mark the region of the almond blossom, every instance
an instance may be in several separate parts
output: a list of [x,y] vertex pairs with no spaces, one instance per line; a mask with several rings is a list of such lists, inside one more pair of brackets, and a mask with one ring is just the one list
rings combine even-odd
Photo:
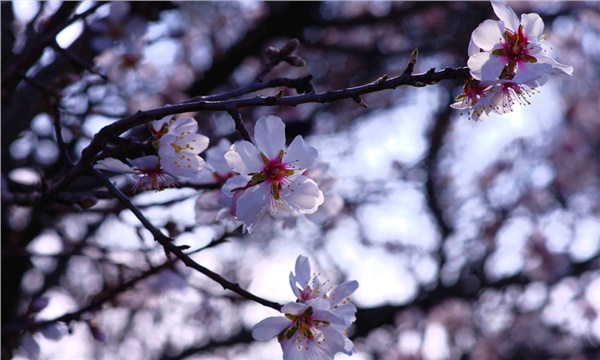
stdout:
[[174,187],[176,183],[173,177],[162,169],[158,157],[153,155],[149,155],[134,159],[127,159],[130,165],[128,165],[117,159],[113,158],[106,158],[98,161],[94,166],[94,169],[111,171],[119,173],[131,174],[135,176],[137,180],[132,190],[135,192],[140,187],[144,190],[154,189],[159,191],[166,187]]
[[358,282],[352,281],[343,284],[328,292],[323,287],[317,276],[311,275],[310,264],[307,257],[301,255],[297,258],[295,269],[297,274],[290,273],[290,283],[295,294],[299,298],[294,302],[290,302],[283,306],[281,310],[285,317],[269,317],[259,322],[253,327],[252,336],[257,340],[267,340],[277,336],[282,348],[284,359],[332,359],[339,352],[349,355],[355,354],[356,350],[353,343],[347,336],[346,330],[355,319],[356,307],[349,303],[349,297],[358,287]]
[[250,232],[262,217],[267,209],[273,214],[290,210],[296,213],[307,214],[314,213],[323,202],[324,198],[323,194],[314,181],[303,175],[304,171],[315,162],[318,153],[316,149],[305,144],[302,136],[297,136],[287,148],[285,144],[285,126],[282,120],[276,116],[260,117],[255,125],[255,135],[256,145],[247,141],[236,142],[224,156],[229,165],[238,175],[229,179],[223,187],[224,193],[233,197],[231,212],[237,219],[243,223],[245,231]]
[[[174,176],[190,179],[198,179],[204,168],[205,162],[198,154],[203,151],[208,147],[209,141],[208,137],[197,133],[198,127],[197,121],[193,118],[178,118],[170,121],[165,129],[161,124],[161,133],[158,142],[158,154],[160,158],[160,164],[165,171]],[[155,124],[152,128],[156,129]]]
[[[469,46],[469,55],[468,66],[473,77],[481,81],[502,79],[511,80],[516,83],[524,83],[549,73],[555,69],[571,75],[573,70],[571,66],[561,64],[545,54],[540,42],[545,38],[543,34],[544,24],[540,16],[534,13],[522,15],[520,21],[512,9],[503,2],[492,1],[493,10],[501,21],[487,20],[480,24],[472,34],[471,40],[473,44]],[[480,51],[472,51],[477,48]]]
[[490,91],[492,86],[489,82],[484,82],[474,79],[466,80],[463,90],[463,94],[456,97],[457,102],[450,105],[453,108],[461,110],[467,110],[468,118],[476,121],[482,121],[487,119],[489,114],[493,109],[491,102],[493,97]]

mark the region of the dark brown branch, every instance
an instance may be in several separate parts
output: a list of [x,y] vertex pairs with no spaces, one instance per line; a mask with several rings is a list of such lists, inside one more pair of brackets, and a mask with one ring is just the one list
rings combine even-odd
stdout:
[[94,175],[100,179],[105,185],[138,219],[143,225],[164,248],[167,253],[172,253],[187,266],[192,268],[203,274],[221,285],[225,289],[230,290],[247,299],[279,311],[282,305],[259,297],[243,289],[237,284],[231,282],[225,279],[221,276],[204,267],[196,262],[183,252],[181,248],[173,244],[171,239],[165,235],[153,225],[149,221],[128,197],[123,194],[117,187],[112,184],[109,178],[97,170],[93,170]]

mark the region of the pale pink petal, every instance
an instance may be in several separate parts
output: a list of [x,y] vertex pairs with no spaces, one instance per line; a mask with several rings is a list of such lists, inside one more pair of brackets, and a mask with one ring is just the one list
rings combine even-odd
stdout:
[[235,214],[236,218],[244,224],[244,229],[249,232],[251,232],[263,215],[266,209],[267,204],[269,204],[270,193],[267,187],[258,185],[260,186],[253,186],[243,191],[243,192],[236,201]]
[[298,282],[302,288],[306,288],[310,282],[311,274],[310,275],[311,269],[310,262],[307,256],[300,255],[296,260],[295,267],[295,275]]
[[252,331],[252,335],[255,340],[268,340],[276,336],[288,327],[292,325],[292,321],[285,317],[270,317],[263,320],[258,323],[253,327]]
[[281,150],[284,150],[286,138],[285,137],[285,125],[279,117],[270,115],[268,116],[259,118],[256,123],[254,135],[257,148],[269,158],[272,159],[276,158]]
[[217,145],[212,147],[206,151],[206,162],[212,166],[214,170],[220,173],[226,173],[231,172],[231,168],[225,159],[225,154],[230,150],[231,144],[228,139],[222,138]]
[[252,143],[245,141],[240,141],[231,146],[231,150],[225,154],[225,158],[230,167],[236,172],[243,174],[248,174],[262,171],[264,164],[260,156],[260,151]]
[[93,169],[111,171],[120,173],[135,174],[135,170],[121,161],[117,159],[111,158],[106,158],[96,162]]
[[328,298],[329,303],[332,307],[337,305],[344,300],[350,295],[355,292],[359,285],[357,281],[353,280],[339,285],[333,289]]
[[[500,48],[501,44],[500,42],[504,35],[504,25],[502,22],[491,20],[484,20],[473,32],[471,38],[476,47],[478,47],[485,51],[490,51],[496,48]],[[474,52],[477,53],[478,51]]]
[[480,52],[470,57],[467,64],[473,77],[478,80],[496,80],[501,74],[506,62],[503,58],[493,55],[489,52]]
[[283,188],[283,196],[288,205],[294,210],[300,213],[305,214],[314,213],[323,202],[324,200],[324,196],[314,181],[304,176],[299,176],[293,180],[289,186]]
[[552,67],[550,64],[537,62],[539,63],[519,63],[518,66],[517,71],[512,81],[519,84],[522,84],[529,81],[534,80],[542,76],[542,75],[550,73],[552,71]]
[[552,65],[553,69],[556,69],[568,75],[572,75],[573,71],[573,67],[571,66],[562,64],[558,62],[554,59],[546,55],[542,54],[539,54],[535,56],[538,60],[538,62],[546,63]]
[[[329,326],[323,329],[323,335],[326,341],[322,343],[328,347],[328,352],[332,352],[334,354],[338,352],[342,352],[348,355],[351,355],[357,351],[351,341],[344,335],[334,328]],[[349,344],[345,341],[348,340]]]
[[295,295],[297,299],[301,299],[302,297],[302,293],[300,289],[298,288],[297,283],[297,279],[295,275],[291,272],[290,272],[289,276],[289,280],[290,286]]
[[189,134],[193,134],[197,133],[198,127],[197,121],[193,118],[185,117],[187,118],[177,118],[170,124],[169,129],[169,133],[178,136]]
[[290,302],[288,303],[282,307],[281,312],[281,313],[295,315],[301,315],[308,307],[307,305],[300,303]]
[[503,21],[506,28],[514,32],[518,31],[519,24],[519,20],[515,12],[507,5],[505,1],[492,1],[492,6],[495,13],[501,21]]
[[[350,303],[346,303],[348,304],[339,305],[332,309],[331,312],[339,316],[344,319],[345,323],[345,327],[349,326],[352,322],[354,322],[356,318],[355,315],[357,311],[357,309],[355,305]],[[345,329],[340,329],[343,330]]]
[[292,142],[286,152],[283,158],[283,163],[289,163],[289,166],[291,166],[297,171],[303,171],[312,165],[315,161],[318,155],[318,151],[313,147],[306,145],[302,137],[303,136],[298,135]]
[[328,310],[319,310],[313,309],[312,316],[312,318],[316,320],[330,322],[328,323],[334,324],[345,325],[345,323],[344,319],[340,316],[335,314]]
[[469,57],[479,52],[480,52],[480,50],[479,46],[476,45],[472,38],[471,39],[468,46],[468,55]]
[[48,325],[41,328],[40,331],[45,338],[56,341],[61,339],[68,331],[67,326],[63,323],[53,323]]
[[203,135],[194,133],[182,136],[178,139],[177,139],[176,143],[184,148],[185,151],[189,151],[195,154],[198,154],[206,150],[209,144],[209,138]]
[[159,166],[159,159],[157,156],[153,155],[147,155],[149,156],[145,156],[134,159],[127,159],[129,163],[134,169],[145,170],[157,169]]
[[523,27],[523,31],[526,37],[529,42],[539,43],[544,30],[544,23],[542,19],[539,15],[535,13],[529,14],[521,14],[521,26]]

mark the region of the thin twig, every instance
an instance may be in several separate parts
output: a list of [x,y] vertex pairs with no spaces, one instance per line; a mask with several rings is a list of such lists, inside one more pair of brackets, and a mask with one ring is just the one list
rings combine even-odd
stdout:
[[67,162],[69,168],[73,166],[73,162],[71,157],[69,153],[69,150],[62,136],[61,121],[61,117],[58,102],[55,102],[52,107],[54,116],[54,126],[55,134],[59,149]]
[[243,289],[238,285],[227,280],[218,274],[204,267],[196,262],[183,252],[181,248],[173,244],[171,239],[165,235],[153,225],[149,221],[142,213],[137,206],[114,185],[112,183],[109,178],[94,168],[93,175],[100,179],[111,192],[134,214],[143,225],[164,248],[167,253],[172,253],[178,258],[187,266],[192,268],[203,274],[218,283],[224,288],[232,291],[245,298],[256,302],[265,306],[270,307],[279,311],[283,305],[259,297]]
[[236,109],[231,109],[233,110],[228,111],[231,116],[236,124],[235,128],[241,135],[243,139],[252,143],[254,143],[251,136],[246,127],[241,116],[240,112]]

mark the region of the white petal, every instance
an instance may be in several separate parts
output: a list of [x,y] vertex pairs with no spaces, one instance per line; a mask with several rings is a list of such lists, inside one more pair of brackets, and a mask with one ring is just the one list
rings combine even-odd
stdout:
[[521,14],[521,26],[523,26],[523,31],[529,42],[539,43],[544,30],[544,23],[542,19],[539,15],[535,13],[529,14]]
[[[350,324],[356,320],[355,313],[356,315],[357,310],[356,306],[353,304],[348,303],[348,304],[339,305],[330,311],[344,319],[345,324],[343,325],[347,328]],[[342,329],[340,330],[346,330],[344,329],[346,328]]]
[[157,156],[153,155],[148,155],[150,156],[145,156],[134,159],[127,159],[129,163],[134,169],[145,170],[157,169],[159,166],[159,159]]
[[121,161],[117,159],[111,158],[106,158],[96,162],[94,168],[98,170],[106,170],[121,173],[135,174],[136,172],[132,168]]
[[[501,46],[500,40],[504,38],[504,23],[502,22],[491,20],[486,20],[477,26],[479,27],[474,30],[472,34],[471,39],[475,45],[485,51],[490,51]],[[477,53],[477,51],[473,53]]]
[[32,337],[34,336],[30,334],[25,334],[21,339],[20,344],[21,348],[26,351],[29,356],[33,359],[37,359],[39,357],[40,353],[40,347],[36,340]]
[[334,353],[334,354],[338,352],[342,352],[348,355],[352,355],[355,351],[353,344],[347,348],[346,341],[348,338],[333,327],[325,327],[323,330],[323,334],[327,340],[326,342],[330,348],[329,352],[330,351]]
[[231,143],[227,139],[222,138],[217,145],[212,147],[206,151],[206,162],[212,166],[217,172],[222,173],[226,173],[231,172],[231,168],[225,159],[225,155],[229,150]]
[[290,271],[289,278],[289,282],[293,292],[297,299],[300,299],[302,294],[301,295],[301,291],[298,288],[297,283],[297,279],[295,275],[291,272]]
[[177,136],[181,136],[187,134],[192,134],[197,133],[198,127],[197,121],[193,118],[177,118],[170,124],[169,129],[169,133]]
[[283,163],[289,163],[289,165],[294,167],[296,171],[303,171],[312,165],[315,161],[318,155],[318,151],[313,147],[306,145],[302,137],[303,136],[298,135],[292,142],[288,148],[285,155],[283,157]]
[[469,57],[476,53],[480,52],[480,50],[479,46],[477,46],[471,36],[471,39],[468,46],[468,55]]
[[534,80],[552,71],[552,67],[550,64],[537,62],[539,63],[518,63],[517,71],[512,81],[516,83],[521,84]]
[[296,261],[295,266],[295,271],[296,279],[303,289],[309,284],[311,276],[310,271],[311,273],[311,268],[309,259],[305,256],[299,255]]
[[40,331],[45,338],[56,341],[61,339],[67,332],[68,331],[66,325],[63,323],[55,323],[47,325],[41,328]]
[[478,80],[496,80],[501,74],[506,62],[503,58],[493,55],[489,52],[480,52],[470,57],[467,64],[473,77]]
[[270,193],[267,187],[259,185],[244,190],[243,194],[240,195],[236,202],[235,213],[236,218],[243,223],[247,232],[251,232],[256,225],[260,220],[264,214],[269,203]]
[[321,321],[325,321],[334,324],[344,325],[345,323],[344,319],[340,316],[331,312],[332,311],[326,310],[313,310],[312,317],[314,319]]
[[258,323],[253,327],[252,331],[252,335],[255,340],[268,340],[278,335],[282,331],[288,327],[292,325],[292,321],[285,317],[270,317],[263,320]]
[[200,134],[193,133],[191,134],[187,134],[182,136],[177,139],[176,144],[182,147],[186,151],[191,152],[195,154],[199,154],[207,148],[209,144],[209,138],[205,136]]
[[257,147],[268,157],[272,159],[278,156],[281,150],[285,149],[285,125],[279,117],[270,115],[268,116],[259,118],[256,123],[254,135]]
[[558,62],[554,59],[546,55],[542,54],[535,55],[538,60],[538,62],[548,63],[548,64],[552,65],[553,69],[556,69],[568,75],[572,75],[573,71],[573,67],[571,66],[562,64]]
[[357,281],[353,280],[339,285],[333,289],[328,298],[328,300],[332,307],[337,305],[345,299],[350,295],[355,292],[359,285]]
[[314,181],[304,176],[299,176],[292,180],[288,187],[284,187],[283,195],[285,200],[291,209],[303,214],[308,214],[316,212],[318,208],[324,201],[324,196]]
[[496,1],[492,0],[492,6],[495,13],[499,19],[503,21],[506,27],[514,32],[518,31],[519,24],[519,20],[515,12],[507,5],[505,1]]
[[302,314],[308,307],[307,305],[300,303],[290,302],[288,303],[282,307],[281,312],[285,314],[298,315]]
[[248,174],[262,171],[264,164],[260,156],[260,151],[251,143],[247,141],[240,141],[231,146],[231,150],[224,155],[227,162],[234,171],[243,174]]

